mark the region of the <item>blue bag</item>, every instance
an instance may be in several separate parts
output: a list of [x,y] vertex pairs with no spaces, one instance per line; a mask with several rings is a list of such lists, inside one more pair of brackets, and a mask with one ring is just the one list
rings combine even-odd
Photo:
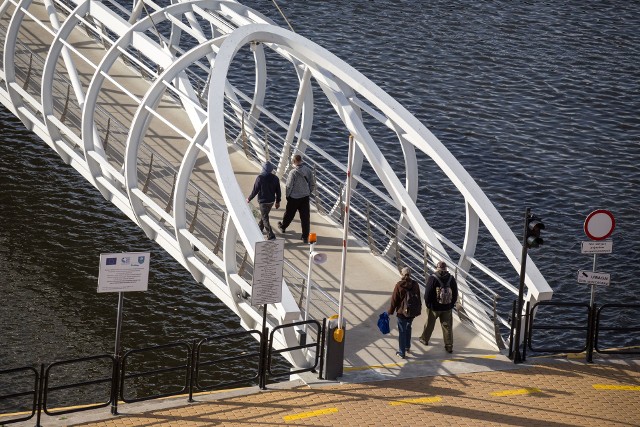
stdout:
[[380,314],[379,319],[377,324],[379,329],[382,334],[386,334],[390,333],[389,318],[387,312],[382,312],[384,313]]

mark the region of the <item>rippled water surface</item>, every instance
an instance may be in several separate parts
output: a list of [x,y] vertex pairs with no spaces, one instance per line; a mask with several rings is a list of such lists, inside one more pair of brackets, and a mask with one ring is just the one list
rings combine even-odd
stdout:
[[[577,2],[319,1],[277,1],[297,31],[345,60],[397,99],[442,141],[476,180],[518,237],[525,207],[530,206],[546,222],[545,245],[530,254],[557,294],[554,298],[588,302],[589,289],[576,283],[577,269],[591,269],[593,258],[579,253],[584,221],[588,213],[600,207],[612,211],[617,221],[613,254],[599,257],[598,269],[612,274],[612,284],[601,302],[637,301],[637,283],[640,276],[640,223],[637,212],[640,200],[640,2]],[[100,252],[149,251],[154,255],[149,291],[125,296],[124,347],[130,348],[239,328],[235,316],[97,192],[5,110],[1,111],[2,140],[0,147],[0,279],[3,297],[0,334],[0,366],[14,366],[112,350],[117,296],[95,293]],[[462,236],[464,212],[449,214],[447,206],[460,198],[448,186],[430,181],[427,186],[433,201],[423,207],[430,221]],[[285,25],[270,1],[244,2]],[[389,147],[385,152],[399,161],[402,153]],[[423,172],[428,176],[430,164],[425,160]]]

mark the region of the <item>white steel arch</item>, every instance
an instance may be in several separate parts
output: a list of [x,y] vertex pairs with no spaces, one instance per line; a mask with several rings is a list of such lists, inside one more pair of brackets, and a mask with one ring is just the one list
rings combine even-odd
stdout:
[[[69,162],[175,258],[239,316],[244,327],[254,330],[261,323],[260,313],[246,301],[252,289],[237,262],[243,251],[249,263],[253,260],[255,243],[263,238],[239,184],[229,154],[230,141],[239,139],[232,127],[242,127],[258,160],[265,160],[266,148],[257,131],[261,118],[269,115],[264,106],[268,89],[266,48],[273,50],[293,65],[298,89],[281,147],[276,154],[278,175],[284,175],[292,150],[304,152],[313,144],[309,141],[314,115],[313,83],[318,84],[348,133],[353,135],[358,147],[353,173],[359,176],[366,161],[385,188],[377,190],[394,209],[398,223],[408,229],[397,233],[399,241],[410,232],[425,244],[430,263],[444,256],[456,264],[462,275],[461,290],[465,293],[466,313],[488,340],[492,336],[490,315],[465,278],[474,265],[480,223],[486,227],[516,271],[520,268],[520,242],[470,175],[430,131],[394,99],[352,67],[328,51],[301,36],[281,28],[249,8],[231,0],[195,0],[171,4],[139,20],[140,2],[127,22],[98,0],[77,1],[62,23],[35,22],[52,42],[43,63],[40,89],[36,95],[21,86],[16,70],[18,41],[25,16],[31,16],[31,0],[14,1],[12,17],[5,34],[2,77],[6,81],[0,99]],[[417,150],[432,159],[465,199],[465,240],[456,260],[445,238],[432,228],[416,204],[419,189]],[[175,178],[164,207],[142,189],[141,150],[150,136],[150,123],[156,119],[165,123],[186,143],[167,164],[174,167]],[[217,209],[222,212],[215,249],[206,245],[191,229],[188,219],[197,216],[188,209],[192,180],[198,158],[204,154],[212,167],[220,194]],[[102,143],[106,132],[100,128],[98,106],[109,82],[135,107],[121,153],[122,161],[110,159]],[[57,117],[53,88],[61,55],[82,114],[79,135]],[[396,170],[388,163],[362,117],[366,114],[384,125],[396,136],[403,155],[405,182],[401,181]],[[230,84],[230,72],[238,51],[249,44],[251,48],[255,76],[251,97]],[[151,65],[142,62],[128,68],[153,75],[139,96],[117,81],[115,69],[135,60],[130,51],[140,52],[161,70],[152,72]],[[92,21],[100,24],[90,28],[106,40],[100,59],[93,60],[73,46],[72,36],[78,37],[74,29],[83,24],[89,28]],[[283,281],[283,303],[268,307],[271,326],[299,320],[301,310],[290,292],[288,283]],[[550,299],[552,290],[530,259],[525,280],[532,300]],[[188,121],[183,127],[156,111],[167,95],[184,111]],[[190,67],[208,63],[205,105],[196,89]],[[293,330],[284,330],[277,337],[276,348],[298,344]],[[287,356],[298,367],[308,363],[301,352],[293,352]],[[155,30],[161,24],[170,23],[171,33],[166,40]],[[179,44],[184,33],[196,40],[196,46],[185,48]],[[208,39],[201,23],[211,26],[212,39]],[[69,52],[83,59],[74,64]],[[7,13],[12,8],[3,6],[0,13]],[[340,209],[336,196],[332,209]],[[89,75],[88,80],[81,81],[80,74]],[[514,292],[505,281],[499,283]]]

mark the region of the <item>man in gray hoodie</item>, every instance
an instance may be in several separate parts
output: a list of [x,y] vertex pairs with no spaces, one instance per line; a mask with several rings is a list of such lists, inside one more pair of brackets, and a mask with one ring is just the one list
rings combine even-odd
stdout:
[[275,202],[275,208],[279,209],[281,198],[281,191],[279,178],[273,173],[274,167],[269,161],[264,163],[262,171],[257,177],[254,184],[253,190],[247,198],[247,204],[257,195],[261,214],[261,218],[258,224],[262,233],[266,230],[268,239],[271,240],[275,239],[275,235],[269,221],[269,214]]
[[302,156],[296,153],[292,159],[293,166],[287,178],[286,185],[286,197],[287,203],[282,221],[278,222],[278,227],[282,233],[285,233],[287,228],[295,217],[297,211],[300,217],[302,232],[301,239],[304,243],[308,243],[308,238],[310,230],[310,197],[315,187],[313,179],[313,173],[310,167],[303,163]]

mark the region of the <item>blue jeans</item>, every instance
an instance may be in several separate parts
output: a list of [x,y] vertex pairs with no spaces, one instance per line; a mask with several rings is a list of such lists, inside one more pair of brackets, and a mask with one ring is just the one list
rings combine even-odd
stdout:
[[398,316],[397,319],[398,324],[399,340],[399,349],[398,353],[403,357],[405,356],[405,352],[409,350],[411,346],[411,340],[412,326],[413,318],[407,318]]

